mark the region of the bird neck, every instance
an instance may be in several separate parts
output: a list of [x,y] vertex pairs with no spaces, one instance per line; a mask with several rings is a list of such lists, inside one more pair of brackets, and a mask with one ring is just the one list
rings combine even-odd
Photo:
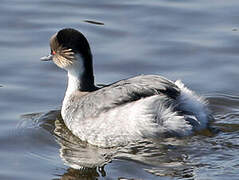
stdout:
[[[90,92],[96,90],[96,88],[94,84],[94,78],[93,73],[92,60],[86,63],[90,63],[86,65],[85,64],[82,58],[79,62],[79,60],[76,60],[76,61],[72,67],[70,67],[67,69],[68,73],[68,84],[66,92],[66,96],[68,96],[72,94],[73,92],[77,91],[86,92]],[[80,58],[82,57],[77,57]]]

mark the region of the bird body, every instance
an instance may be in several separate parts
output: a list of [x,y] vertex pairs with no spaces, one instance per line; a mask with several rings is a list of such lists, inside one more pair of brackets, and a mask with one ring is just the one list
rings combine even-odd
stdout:
[[157,75],[141,75],[119,81],[101,88],[95,86],[93,72],[91,51],[87,40],[79,31],[72,29],[63,29],[53,36],[50,41],[51,51],[51,55],[42,59],[45,60],[53,59],[56,65],[68,71],[68,84],[61,111],[62,117],[67,127],[78,137],[82,140],[94,145],[105,147],[109,147],[125,145],[130,142],[139,140],[145,138],[152,138],[178,136],[186,136],[191,134],[195,131],[201,130],[207,126],[210,114],[205,100],[184,86],[181,81],[174,82]]

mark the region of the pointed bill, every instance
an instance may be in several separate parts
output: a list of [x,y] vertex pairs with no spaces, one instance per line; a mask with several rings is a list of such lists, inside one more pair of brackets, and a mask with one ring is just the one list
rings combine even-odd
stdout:
[[50,54],[46,56],[40,58],[41,61],[48,61],[52,60],[53,56]]

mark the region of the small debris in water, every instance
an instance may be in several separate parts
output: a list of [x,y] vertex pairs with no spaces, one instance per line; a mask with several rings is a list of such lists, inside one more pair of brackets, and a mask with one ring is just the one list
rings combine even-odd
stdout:
[[83,21],[91,24],[101,25],[104,25],[104,23],[96,21],[89,20],[85,20]]

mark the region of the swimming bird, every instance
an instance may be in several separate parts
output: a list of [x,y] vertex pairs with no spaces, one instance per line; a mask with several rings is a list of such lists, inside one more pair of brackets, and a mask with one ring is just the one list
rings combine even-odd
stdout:
[[174,136],[180,137],[190,135],[207,127],[209,120],[210,113],[205,99],[187,88],[182,82],[178,80],[174,82],[158,75],[141,75],[126,79],[120,80],[114,83],[101,87],[95,87],[92,61],[93,61],[91,50],[88,42],[84,35],[77,30],[70,28],[65,28],[53,35],[50,39],[50,45],[51,53],[47,56],[40,59],[44,61],[51,60],[58,66],[66,70],[68,75],[68,83],[64,99],[62,105],[61,114],[64,122],[74,135],[80,138],[81,140],[97,146],[106,147],[122,146],[132,142],[147,138],[152,139],[161,137],[164,138]]

